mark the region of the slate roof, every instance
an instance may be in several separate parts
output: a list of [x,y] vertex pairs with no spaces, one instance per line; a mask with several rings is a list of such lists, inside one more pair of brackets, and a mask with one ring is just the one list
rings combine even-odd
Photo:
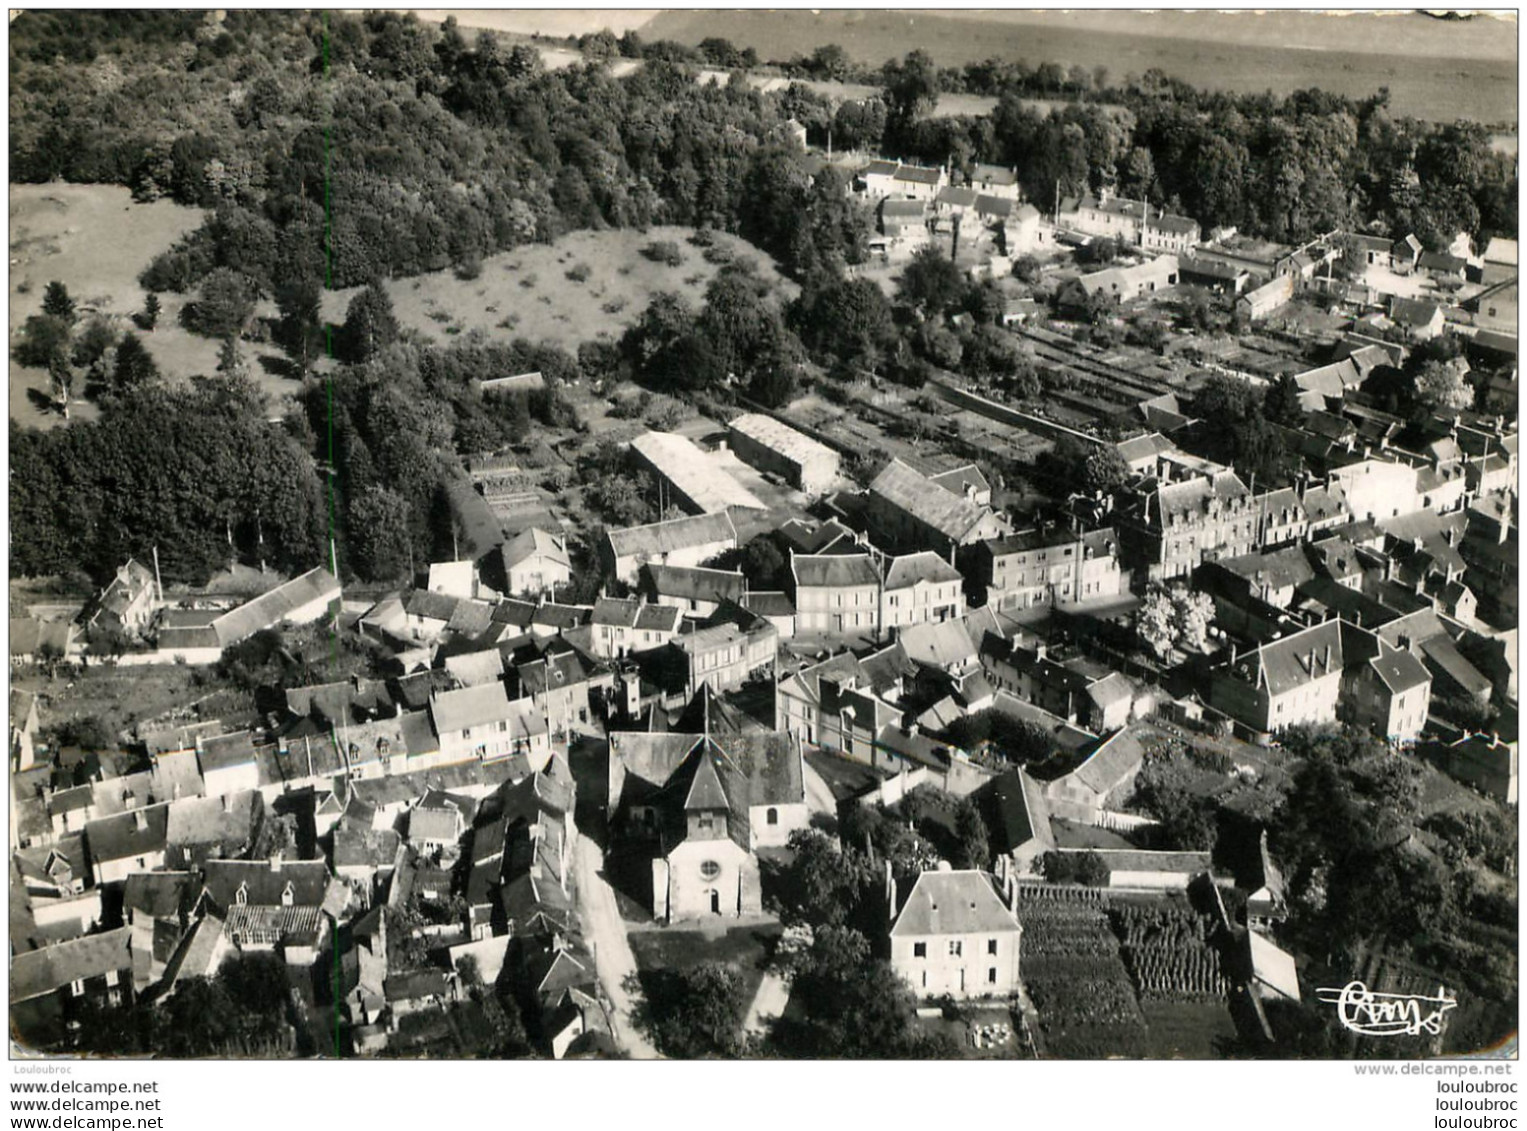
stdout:
[[871,484],[870,493],[912,516],[951,540],[960,541],[986,516],[987,510],[972,503],[962,496],[941,488],[897,458],[893,459]]
[[124,918],[129,912],[138,913],[152,919],[187,919],[196,896],[200,891],[200,884],[190,871],[158,871],[134,873],[125,880],[123,899]]
[[1111,736],[1104,738],[1070,774],[1089,789],[1100,794],[1109,792],[1142,764],[1144,751],[1135,735],[1128,729],[1122,729]]
[[869,554],[819,555],[795,554],[791,560],[791,568],[798,586],[834,588],[839,589],[860,586],[879,586],[879,574]]
[[255,763],[256,757],[253,735],[250,731],[245,730],[205,739],[201,742],[198,752],[198,760],[204,775],[216,771]]
[[992,218],[1005,219],[1011,216],[1017,208],[1015,202],[1008,198],[982,194],[977,199],[975,207],[978,215]]
[[923,871],[907,893],[890,927],[891,936],[912,937],[951,935],[989,935],[1022,930],[1016,918],[999,897],[991,875],[982,871]]
[[540,557],[565,567],[571,568],[571,560],[566,550],[554,536],[535,526],[520,532],[502,546],[501,551],[505,571],[533,558]]
[[12,958],[10,980],[10,1002],[14,1004],[49,994],[78,981],[132,968],[131,928],[125,927],[111,931],[56,943],[37,950],[24,952]]
[[1331,620],[1262,646],[1248,656],[1254,668],[1253,681],[1258,686],[1266,686],[1272,696],[1279,696],[1364,659],[1377,652],[1377,644],[1371,635],[1342,621]]
[[1440,310],[1436,304],[1419,300],[1395,297],[1391,301],[1390,318],[1402,326],[1417,327],[1429,324],[1436,318]]
[[616,557],[653,557],[682,549],[724,542],[736,543],[737,534],[735,527],[727,512],[682,517],[649,524],[607,531],[607,538]]
[[993,794],[997,821],[993,831],[999,852],[1009,853],[1036,840],[1044,850],[1054,849],[1055,842],[1049,819],[1049,812],[1041,787],[1021,767],[1005,772],[993,781]]
[[747,588],[747,580],[741,572],[693,567],[683,567],[654,563],[645,563],[641,568],[641,588],[650,598],[671,597],[688,600],[719,601],[723,599],[740,600]]
[[927,207],[926,203],[920,200],[907,200],[888,198],[881,202],[882,217],[886,220],[894,219],[901,220],[920,220],[926,215]]
[[631,447],[696,508],[705,513],[719,512],[732,507],[765,510],[766,506],[727,471],[685,436],[676,433],[649,431],[631,441]]
[[434,694],[431,699],[430,712],[439,733],[457,731],[509,719],[514,712],[505,687],[499,682]]
[[88,822],[85,827],[84,832],[91,859],[97,862],[108,862],[149,855],[163,851],[167,844],[168,804],[160,804]]
[[1381,653],[1368,661],[1369,665],[1391,693],[1396,694],[1430,683],[1431,677],[1424,664],[1410,652],[1386,647]]
[[292,907],[318,907],[323,904],[332,879],[325,861],[284,861],[278,866],[271,861],[208,860],[201,867],[205,892],[221,910],[227,911],[238,904],[238,891],[243,887],[246,905],[258,907],[280,907],[288,884],[292,890]]
[[910,588],[920,583],[936,584],[961,581],[963,576],[941,556],[933,551],[923,551],[916,553],[892,558],[885,580],[885,590]]
[[222,615],[212,622],[220,643],[225,648],[283,620],[299,608],[321,598],[328,601],[338,600],[342,593],[340,583],[325,568],[317,567]]
[[501,652],[496,647],[480,651],[449,656],[445,661],[445,670],[460,684],[469,687],[492,683],[501,679],[505,670]]
[[951,186],[946,186],[938,192],[936,199],[937,203],[957,207],[970,207],[975,203],[978,195],[975,190],[967,188],[959,188]]
[[251,844],[264,809],[264,801],[257,790],[249,790],[216,798],[187,798],[169,803],[166,837],[169,844],[184,847],[211,845],[224,846],[235,853]]
[[767,617],[790,617],[796,615],[796,609],[788,593],[780,591],[750,591],[744,595],[740,602],[743,608],[757,615]]

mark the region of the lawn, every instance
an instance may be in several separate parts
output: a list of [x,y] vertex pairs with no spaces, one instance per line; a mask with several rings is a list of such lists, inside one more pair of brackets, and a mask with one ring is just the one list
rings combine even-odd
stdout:
[[[573,352],[582,341],[603,337],[615,339],[640,316],[654,293],[673,290],[698,307],[707,284],[720,267],[704,258],[704,250],[687,242],[694,229],[658,226],[645,232],[629,229],[573,232],[550,244],[530,244],[484,259],[479,277],[464,281],[448,270],[386,282],[399,322],[441,342],[476,328],[493,340],[508,341],[519,336],[535,342],[547,341]],[[793,298],[798,288],[781,277],[768,256],[735,236],[712,232],[714,244],[740,258],[753,259],[765,279],[780,286],[783,299]],[[675,268],[648,259],[640,250],[655,241],[673,241],[680,247],[684,262]],[[325,318],[340,323],[356,288],[325,295]]]
[[658,970],[685,969],[707,961],[719,962],[738,970],[744,989],[743,1001],[751,1003],[762,980],[765,965],[782,931],[778,923],[762,923],[735,927],[719,935],[693,930],[675,930],[659,928],[631,931],[628,937],[640,974]]
[[[130,317],[141,311],[146,294],[136,279],[159,253],[202,224],[203,212],[165,200],[143,203],[133,201],[129,190],[120,186],[51,184],[10,186],[10,330],[12,342],[27,317],[39,312],[44,289],[51,280],[63,281],[84,314],[100,312],[119,330],[134,329]],[[215,372],[220,343],[190,333],[179,325],[178,316],[189,297],[165,293],[157,330],[141,335],[163,374],[176,379]],[[48,388],[44,371],[25,367],[10,361],[10,416],[26,425],[49,428],[63,419],[54,411],[38,403]],[[258,362],[259,355],[276,353],[273,347],[245,344],[251,375],[275,405],[297,388],[297,382],[271,374]],[[94,405],[84,402],[71,408],[71,419],[92,419],[98,414]],[[261,314],[274,313],[274,308],[262,303]]]

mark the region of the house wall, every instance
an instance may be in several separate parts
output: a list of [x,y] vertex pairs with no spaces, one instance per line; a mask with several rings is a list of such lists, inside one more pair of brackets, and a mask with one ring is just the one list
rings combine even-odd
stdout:
[[787,455],[739,431],[729,429],[729,445],[740,460],[760,470],[781,475],[793,486],[809,494],[819,494],[829,489],[836,480],[839,467],[839,455],[830,449],[809,454],[802,458]]
[[92,868],[97,885],[102,885],[124,881],[133,873],[159,870],[165,868],[165,850],[160,848],[139,856],[107,861],[95,860]]
[[571,580],[571,571],[568,567],[540,556],[534,556],[508,570],[508,583],[510,592],[517,594],[525,593],[538,594],[551,591],[554,587],[568,584]]
[[931,583],[921,581],[911,586],[896,590],[885,590],[882,596],[881,629],[958,619],[965,614],[965,605],[962,582],[958,581]]
[[794,596],[797,611],[796,630],[802,633],[820,632],[825,633],[868,631],[878,630],[879,588],[876,584],[843,588],[808,586],[796,586]]
[[439,735],[441,761],[463,761],[478,757],[487,760],[509,757],[517,753],[525,753],[533,763],[550,757],[549,737],[544,732],[527,736],[515,731],[506,719],[494,723],[482,724],[467,731],[453,730]]
[[[891,936],[891,965],[921,999],[948,994],[960,999],[988,996],[1007,996],[1019,990],[1021,931],[1015,924],[1013,929],[992,934],[969,935]],[[916,953],[920,945],[925,954]]]
[[[797,803],[750,807],[749,814],[752,846],[755,850],[762,847],[784,847],[792,831],[809,828],[810,810],[803,799]],[[772,812],[776,817],[775,823],[770,823],[768,815]]]
[[1367,460],[1333,472],[1333,480],[1341,483],[1346,493],[1349,508],[1356,519],[1384,519],[1412,513],[1419,509],[1417,490],[1417,470],[1407,464],[1376,460]]
[[[696,567],[726,550],[735,546],[735,540],[730,538],[687,547],[681,547],[666,553],[634,555],[628,555],[613,559],[612,568],[614,575],[627,584],[634,586],[638,583],[640,566],[648,562],[686,567]],[[601,547],[601,557],[608,561],[611,555],[608,543]]]

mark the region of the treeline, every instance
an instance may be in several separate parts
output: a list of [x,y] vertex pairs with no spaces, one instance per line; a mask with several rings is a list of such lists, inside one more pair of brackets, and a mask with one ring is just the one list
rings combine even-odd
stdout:
[[234,559],[260,560],[285,571],[305,570],[327,560],[326,507],[311,457],[301,441],[264,417],[256,389],[242,377],[222,375],[171,390],[155,381],[122,394],[99,419],[41,432],[10,423],[11,570],[20,576],[64,574],[83,569],[99,582],[131,555],[144,556],[156,545],[165,581],[202,581]]

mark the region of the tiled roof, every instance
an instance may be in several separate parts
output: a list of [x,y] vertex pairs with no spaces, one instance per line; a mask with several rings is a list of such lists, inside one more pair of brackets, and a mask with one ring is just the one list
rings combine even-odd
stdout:
[[98,862],[118,861],[162,852],[167,845],[168,804],[161,804],[88,822],[84,831],[91,858]]
[[501,552],[506,570],[527,561],[539,557],[568,568],[572,565],[565,547],[552,535],[536,527],[532,527],[522,531],[503,545]]
[[722,599],[740,600],[747,587],[746,579],[741,572],[691,567],[672,566],[656,563],[646,563],[641,567],[643,591],[652,596],[673,597],[690,600],[718,601]]
[[885,580],[885,590],[909,588],[919,583],[935,584],[961,581],[963,576],[941,556],[933,551],[923,551],[916,553],[892,558]]
[[997,822],[994,832],[998,848],[1002,853],[1010,852],[1035,840],[1045,849],[1054,849],[1055,843],[1049,819],[1048,807],[1037,783],[1020,767],[1008,771],[994,780],[993,789]]
[[222,647],[228,647],[263,629],[279,623],[296,610],[320,598],[331,602],[340,599],[341,585],[327,570],[319,567],[290,580],[247,603],[217,618],[212,623]]

